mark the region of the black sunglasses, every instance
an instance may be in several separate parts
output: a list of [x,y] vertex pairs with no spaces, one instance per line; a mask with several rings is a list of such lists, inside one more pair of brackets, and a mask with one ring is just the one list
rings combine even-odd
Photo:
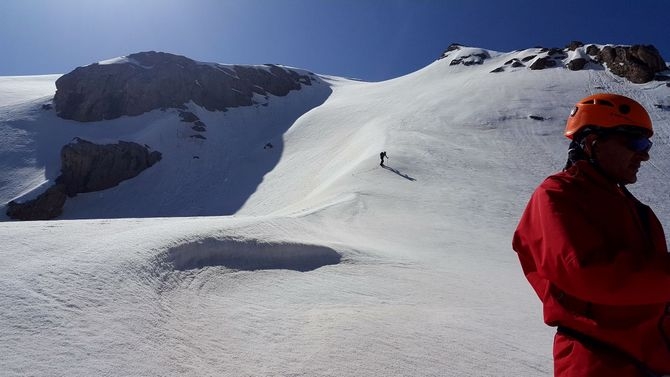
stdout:
[[598,132],[600,138],[607,138],[616,135],[622,135],[626,140],[626,147],[630,150],[636,153],[648,153],[650,150],[653,144],[647,135],[638,128],[634,127],[622,126],[617,128]]
[[632,151],[636,153],[648,153],[653,145],[653,142],[647,137],[640,136],[638,137],[632,137],[627,139],[627,148]]

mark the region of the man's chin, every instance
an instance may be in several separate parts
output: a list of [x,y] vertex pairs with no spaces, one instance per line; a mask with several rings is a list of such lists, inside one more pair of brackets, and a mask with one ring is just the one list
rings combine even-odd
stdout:
[[629,177],[624,180],[623,184],[633,184],[637,182],[637,175],[632,175],[634,176]]

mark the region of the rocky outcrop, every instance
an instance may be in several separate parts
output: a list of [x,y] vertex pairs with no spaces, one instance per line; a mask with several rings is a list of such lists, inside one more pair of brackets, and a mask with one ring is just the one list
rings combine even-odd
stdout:
[[51,187],[46,191],[34,199],[21,203],[14,201],[8,202],[6,214],[12,219],[25,221],[28,220],[48,220],[56,218],[62,214],[64,205],[66,200],[65,185],[60,184]]
[[632,46],[605,46],[598,54],[598,58],[600,62],[605,63],[610,71],[619,76],[624,77],[634,83],[643,83],[648,82],[654,79],[657,73],[664,71],[668,69],[663,58],[655,47],[651,45],[634,45]]
[[586,48],[586,52],[589,56],[593,56],[594,57],[598,55],[600,51],[600,49],[598,46],[594,45],[590,45]]
[[459,50],[463,47],[465,47],[462,44],[458,43],[452,43],[443,53],[440,58],[441,59],[448,56],[450,52]]
[[254,66],[224,65],[197,62],[182,56],[158,52],[141,52],[110,62],[102,62],[78,68],[56,80],[57,90],[54,99],[55,108],[59,117],[85,122],[113,119],[126,115],[133,116],[156,109],[167,108],[178,108],[191,101],[211,111],[222,110],[233,107],[253,105],[253,94],[283,96],[306,85],[312,85],[311,75],[275,65]]
[[574,51],[578,48],[585,46],[583,45],[585,44],[580,41],[571,41],[566,47],[566,49],[570,51]]
[[[665,61],[656,48],[652,45],[610,46],[600,47],[594,44],[586,45],[580,41],[573,41],[563,48],[553,48],[537,47],[509,54],[512,58],[489,72],[498,73],[525,67],[531,70],[540,70],[554,68],[566,68],[572,71],[577,71],[585,69],[600,69],[607,68],[613,73],[625,78],[634,83],[645,83],[653,80],[662,81],[667,80],[668,75],[658,74],[668,70]],[[450,65],[463,65],[484,64],[490,57],[487,51],[469,47],[465,47],[459,44],[453,44],[437,59],[452,58]]]
[[532,70],[541,70],[546,68],[555,67],[557,64],[555,60],[548,56],[543,57],[539,58],[532,63],[529,68]]
[[190,128],[194,131],[199,133],[193,134],[189,137],[193,138],[206,139],[206,137],[200,133],[206,133],[207,128],[206,124],[202,121],[201,121],[199,117],[193,113],[189,111],[179,111],[179,116],[182,122],[190,123],[194,125]]
[[479,65],[483,64],[485,60],[489,59],[490,55],[488,51],[482,49],[465,47],[459,44],[454,43],[449,46],[438,60],[449,57],[453,57],[449,65],[463,65],[467,66],[474,65]]
[[466,55],[451,61],[450,65],[463,65],[467,66],[474,65],[481,65],[484,61],[490,57],[487,53],[475,53],[477,54]]
[[582,70],[586,65],[588,61],[584,58],[576,58],[570,61],[569,61],[567,66],[569,70],[575,71]]
[[525,67],[525,66],[518,58],[514,58],[505,62],[503,66],[497,68],[491,71],[491,73],[495,73],[504,72],[507,67],[516,68]]
[[121,182],[134,177],[161,159],[161,154],[156,151],[149,151],[148,147],[135,143],[121,141],[117,144],[99,145],[78,138],[61,149],[61,174],[56,180],[56,184],[40,195],[35,199],[20,203],[13,201],[7,204],[7,214],[10,218],[18,220],[46,220],[53,219],[61,215],[67,196],[72,197],[79,193],[103,190],[117,185]]
[[61,151],[61,174],[55,181],[65,185],[65,191],[69,197],[81,193],[104,190],[115,186],[123,181],[134,177],[161,159],[161,153],[156,151],[149,151],[147,147],[131,142],[121,141],[117,144],[98,145],[78,138],[75,141],[64,146]]

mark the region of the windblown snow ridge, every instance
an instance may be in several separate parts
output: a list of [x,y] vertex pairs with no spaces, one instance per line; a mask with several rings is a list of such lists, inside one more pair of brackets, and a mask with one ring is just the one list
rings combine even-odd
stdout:
[[314,270],[321,267],[341,263],[341,254],[330,248],[324,246],[295,243],[284,243],[262,242],[254,240],[239,240],[206,238],[197,241],[176,246],[168,251],[168,259],[175,270],[185,270],[198,269],[210,266],[223,266],[231,269],[251,271],[273,269],[286,269],[304,272]]

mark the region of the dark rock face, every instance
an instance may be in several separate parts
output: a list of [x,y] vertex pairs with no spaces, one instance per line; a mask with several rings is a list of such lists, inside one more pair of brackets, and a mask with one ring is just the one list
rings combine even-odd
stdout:
[[576,71],[583,69],[587,62],[587,60],[583,58],[577,58],[570,61],[567,66],[569,70]]
[[464,46],[458,43],[453,43],[443,52],[442,57],[445,57],[449,52],[461,49]]
[[484,52],[485,53],[478,53],[461,57],[451,61],[450,65],[457,65],[461,64],[466,66],[475,65],[475,64],[479,65],[483,64],[484,60],[490,58],[489,54]]
[[589,45],[586,50],[586,53],[591,56],[596,56],[600,53],[600,49],[595,45]]
[[500,67],[497,68],[491,71],[491,73],[505,72],[505,66],[510,66],[513,68],[525,67],[525,66],[518,58],[514,58],[509,60],[504,63],[504,66]]
[[609,70],[619,76],[624,77],[634,83],[644,83],[653,80],[657,73],[668,69],[663,59],[658,51],[654,46],[648,45],[634,45],[629,47],[617,46],[605,46],[598,54],[598,58],[601,62],[606,63]]
[[[191,112],[185,111],[179,111],[179,116],[182,122],[190,123],[194,125],[190,127],[192,130],[197,132],[202,133],[206,132],[207,128],[206,124],[203,121],[202,122],[198,116]],[[197,134],[189,136],[194,138],[207,139],[204,135]]]
[[6,212],[9,217],[16,220],[48,220],[61,216],[66,199],[65,185],[61,184],[56,184],[40,195],[35,199],[22,203],[18,203],[14,201],[8,203]]
[[124,63],[104,64],[94,64],[78,68],[56,80],[57,90],[53,101],[59,117],[85,122],[117,118],[126,115],[132,116],[156,109],[180,107],[191,101],[211,111],[224,110],[229,107],[248,106],[252,104],[253,94],[283,96],[294,90],[299,90],[302,85],[312,85],[310,77],[275,65],[255,66],[228,66],[213,64],[200,63],[182,56],[158,52],[143,52],[129,55]]
[[148,147],[142,146],[136,143],[121,141],[117,144],[98,145],[78,138],[61,149],[61,174],[56,180],[56,184],[40,195],[35,199],[21,203],[13,201],[7,204],[7,214],[10,218],[18,220],[49,220],[61,216],[67,196],[72,197],[79,193],[103,190],[118,185],[121,181],[134,177],[161,159],[161,155],[158,151],[149,152]]
[[540,58],[539,58],[532,64],[528,67],[532,70],[541,70],[546,68],[555,67],[556,65],[556,61],[547,56],[544,57]]
[[585,44],[580,41],[571,41],[566,47],[569,51],[573,51],[580,47],[583,47],[584,45]]
[[[485,60],[490,58],[490,54],[484,50],[478,49],[478,52],[452,59],[449,65],[463,65],[467,66],[474,65],[479,65],[483,64]],[[453,51],[461,50],[465,47],[457,43],[452,43],[443,53],[438,59],[439,60],[449,57]]]
[[72,196],[81,193],[103,190],[118,185],[120,182],[134,177],[161,159],[161,153],[156,151],[150,152],[147,147],[131,142],[121,141],[117,144],[98,145],[78,138],[73,142],[63,147],[61,151],[61,175],[57,178],[56,182],[64,185],[66,194]]
[[548,51],[548,55],[553,58],[558,59],[563,59],[567,58],[567,54],[562,50],[558,48],[552,48]]

